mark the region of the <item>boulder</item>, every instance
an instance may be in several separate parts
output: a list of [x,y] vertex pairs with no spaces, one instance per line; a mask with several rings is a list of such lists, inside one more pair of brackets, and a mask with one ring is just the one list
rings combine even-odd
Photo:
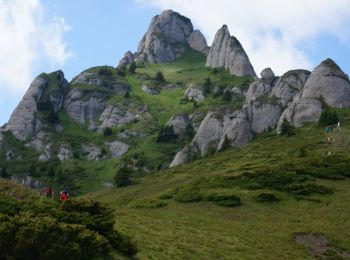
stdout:
[[191,122],[190,118],[188,114],[179,114],[171,117],[170,119],[166,124],[166,126],[172,126],[176,135],[184,135],[187,129],[191,124]]
[[106,145],[109,149],[113,158],[118,158],[125,154],[128,150],[129,149],[129,145],[126,144],[118,141],[113,141],[115,142],[107,142],[105,143]]
[[322,114],[322,107],[321,103],[318,99],[314,98],[302,98],[296,101],[295,101],[288,106],[283,112],[279,120],[277,131],[277,133],[281,133],[282,124],[285,118],[292,126],[299,127],[305,123],[312,122],[317,122]]
[[271,103],[265,103],[261,101],[248,101],[244,106],[244,108],[247,112],[248,117],[252,131],[256,133],[261,133],[271,128],[275,128],[279,121],[282,111],[280,105]]
[[71,148],[69,144],[61,144],[58,149],[57,153],[57,157],[58,157],[60,161],[67,161],[72,159],[73,158],[73,154]]
[[189,157],[190,149],[189,145],[186,145],[182,150],[178,152],[172,162],[169,167],[170,168],[180,165],[185,164],[189,162]]
[[158,95],[160,93],[160,89],[157,87],[151,87],[144,84],[142,86],[142,91],[144,91],[146,93],[153,95]]
[[232,147],[240,147],[245,145],[253,138],[253,134],[251,130],[250,125],[246,111],[238,111],[231,112],[224,123],[223,135],[220,140],[217,150],[221,150],[225,141],[226,137]]
[[167,10],[156,16],[152,20],[147,32],[146,33],[139,44],[138,48],[138,52],[135,59],[137,61],[155,63],[164,63],[173,61],[181,56],[181,54],[186,50],[187,40],[193,31],[191,20],[171,10]]
[[273,81],[275,78],[274,72],[273,72],[271,68],[265,68],[260,74],[262,78],[262,80],[266,82],[267,84],[271,85]]
[[273,86],[269,84],[263,80],[261,79],[259,79],[255,81],[250,85],[246,94],[246,102],[251,101],[257,100],[259,98],[266,97],[270,96]]
[[81,146],[84,156],[89,160],[97,160],[101,158],[102,156],[102,152],[100,148],[96,145],[91,143],[87,144],[82,144]]
[[310,75],[310,72],[306,70],[291,70],[286,73],[280,78],[278,80],[275,86],[272,90],[272,94],[271,95],[276,97],[280,100],[280,104],[284,107],[290,102],[292,102],[300,97],[301,94],[304,86],[307,80]]
[[44,144],[41,150],[41,155],[39,157],[39,161],[48,161],[51,157],[51,145],[52,147],[51,143],[46,143],[48,144]]
[[185,91],[185,97],[186,97],[190,100],[201,101],[205,99],[202,87],[201,86],[193,85],[191,84]]
[[247,55],[246,54],[242,46],[238,40],[234,36],[230,36],[227,25],[224,25],[216,34],[212,46],[211,46],[207,57],[206,66],[213,68],[222,68],[229,69],[230,73],[237,76],[248,76],[257,77]]
[[119,61],[118,68],[124,67],[122,66],[127,66],[134,62],[134,56],[132,52],[130,51],[129,51],[125,53],[124,56],[120,62]]
[[143,107],[139,106],[140,107],[136,107],[131,104],[118,104],[114,105],[111,105],[107,106],[101,115],[99,119],[100,122],[102,122],[99,128],[102,132],[107,126],[111,128],[117,126],[126,124],[132,122],[136,118],[138,114],[142,114],[144,111],[143,112]]
[[22,180],[22,185],[26,186],[26,187],[34,189],[38,189],[42,187],[41,181],[40,183],[39,181],[34,179],[30,176],[26,176],[25,179]]
[[192,49],[199,51],[206,55],[208,54],[208,48],[206,40],[202,33],[198,30],[194,30],[190,35],[187,40],[188,43]]
[[330,59],[327,59],[320,64],[311,74],[306,83],[302,94],[302,98],[318,98],[323,97],[324,101],[330,106],[334,108],[345,108],[350,107],[350,83],[349,78],[339,67],[335,62]]

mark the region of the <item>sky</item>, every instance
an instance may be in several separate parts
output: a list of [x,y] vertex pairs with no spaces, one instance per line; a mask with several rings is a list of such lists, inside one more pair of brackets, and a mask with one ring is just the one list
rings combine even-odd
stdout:
[[42,72],[50,72],[61,69],[69,80],[87,68],[100,65],[116,66],[127,50],[136,51],[138,43],[147,29],[152,17],[167,9],[172,9],[191,19],[195,29],[201,29],[210,46],[217,31],[223,24],[227,24],[231,33],[239,39],[246,51],[257,73],[266,67],[271,67],[277,76],[291,69],[313,69],[323,60],[330,57],[348,74],[350,74],[350,0],[235,0],[72,0],[0,0],[0,126],[7,122],[12,112],[28,88],[32,80]]

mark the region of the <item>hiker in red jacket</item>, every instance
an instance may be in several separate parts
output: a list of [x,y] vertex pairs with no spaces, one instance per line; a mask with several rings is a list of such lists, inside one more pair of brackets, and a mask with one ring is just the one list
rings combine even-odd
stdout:
[[69,197],[68,193],[66,189],[64,189],[64,190],[60,192],[60,199],[61,201],[65,201],[69,199]]

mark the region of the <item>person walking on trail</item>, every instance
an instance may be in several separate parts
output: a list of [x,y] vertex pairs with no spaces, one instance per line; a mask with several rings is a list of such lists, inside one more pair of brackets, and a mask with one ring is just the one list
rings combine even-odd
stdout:
[[49,198],[52,198],[54,194],[54,191],[52,187],[50,186],[44,190],[44,195]]
[[332,144],[332,137],[330,135],[327,139],[329,145]]
[[69,199],[69,195],[67,190],[65,189],[63,189],[60,193],[60,200],[63,201],[67,201]]

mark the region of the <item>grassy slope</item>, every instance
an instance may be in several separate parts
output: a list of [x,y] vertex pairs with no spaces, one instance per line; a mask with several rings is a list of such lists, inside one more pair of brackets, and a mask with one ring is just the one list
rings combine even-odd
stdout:
[[[350,241],[348,237],[350,230],[350,179],[332,181],[314,178],[313,182],[334,189],[336,193],[329,195],[316,195],[300,200],[288,193],[273,191],[282,200],[277,203],[259,203],[254,200],[255,196],[263,190],[250,190],[234,184],[228,188],[219,188],[213,184],[222,177],[235,176],[245,171],[283,163],[301,160],[311,160],[323,156],[328,150],[325,134],[314,123],[296,130],[296,135],[290,137],[278,136],[271,132],[260,136],[244,148],[228,150],[213,157],[207,158],[179,167],[137,180],[137,184],[123,188],[99,191],[85,196],[109,203],[117,209],[118,228],[131,235],[138,244],[140,259],[217,259],[308,259],[307,249],[293,242],[293,232],[309,232],[322,233],[336,246],[350,251]],[[242,198],[243,205],[235,208],[224,208],[208,202],[188,203],[180,203],[173,200],[163,200],[168,205],[158,208],[141,207],[151,200],[160,201],[159,196],[185,188],[190,189],[200,189],[203,193],[220,192],[235,194]],[[350,123],[348,110],[339,111],[344,121],[345,136],[349,136]],[[347,156],[348,152],[342,148],[337,148],[332,153]],[[307,156],[302,159],[298,157],[301,146],[306,148]]]

